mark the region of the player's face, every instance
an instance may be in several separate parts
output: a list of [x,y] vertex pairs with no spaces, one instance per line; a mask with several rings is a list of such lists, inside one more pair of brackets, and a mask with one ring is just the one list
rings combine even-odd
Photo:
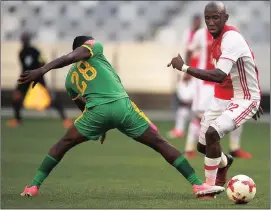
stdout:
[[201,19],[198,17],[196,17],[193,22],[193,28],[195,29],[199,29],[201,26]]
[[209,32],[215,37],[220,34],[220,33],[223,29],[225,25],[226,21],[224,16],[226,15],[224,14],[222,14],[217,11],[218,10],[212,9],[206,9],[204,13],[205,17],[205,22]]

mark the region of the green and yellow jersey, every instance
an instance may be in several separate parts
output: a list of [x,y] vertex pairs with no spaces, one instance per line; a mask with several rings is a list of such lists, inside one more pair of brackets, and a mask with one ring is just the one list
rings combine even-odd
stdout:
[[86,59],[73,64],[71,68],[66,77],[65,85],[67,90],[69,94],[73,100],[77,99],[80,96],[86,99],[86,108],[88,108],[103,104],[109,103],[115,101],[119,99],[129,97],[125,90],[118,75],[117,74],[114,69],[103,54],[103,47],[101,43],[94,40],[90,40],[81,45],[90,51],[90,57]]

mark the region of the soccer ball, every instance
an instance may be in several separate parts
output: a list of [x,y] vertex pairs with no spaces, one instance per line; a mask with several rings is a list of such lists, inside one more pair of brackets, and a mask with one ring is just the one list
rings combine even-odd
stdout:
[[245,175],[237,175],[233,177],[232,177],[228,183],[227,186],[227,195],[230,200],[237,204],[245,204],[251,201],[254,197],[256,193],[256,185],[253,180],[249,177]]

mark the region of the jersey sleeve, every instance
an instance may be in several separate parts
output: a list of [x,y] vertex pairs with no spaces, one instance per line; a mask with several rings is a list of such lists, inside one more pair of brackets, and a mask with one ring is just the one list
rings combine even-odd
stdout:
[[228,75],[230,72],[232,68],[234,63],[232,62],[234,61],[227,59],[222,59],[224,58],[220,59],[219,58],[218,64],[217,62],[216,68],[221,70]]
[[95,57],[95,56],[103,53],[103,48],[102,44],[94,40],[89,40],[87,41],[81,46],[86,48],[88,49],[90,53],[90,57]]
[[246,56],[247,50],[248,50],[248,46],[245,40],[242,36],[242,35],[235,31],[227,31],[229,32],[225,33],[221,43],[221,53],[222,53],[219,59],[227,59],[233,61],[234,63],[241,57]]

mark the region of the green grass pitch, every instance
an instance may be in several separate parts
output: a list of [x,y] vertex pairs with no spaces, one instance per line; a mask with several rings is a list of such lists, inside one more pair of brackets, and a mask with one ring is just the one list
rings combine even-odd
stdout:
[[[181,175],[172,166],[168,165],[160,155],[148,148],[128,138],[117,131],[110,131],[108,137],[103,145],[98,142],[87,142],[71,150],[45,181],[40,190],[38,197],[21,197],[20,194],[26,185],[31,181],[37,168],[50,148],[65,132],[60,121],[56,120],[26,120],[23,126],[15,129],[8,128],[5,124],[5,119],[2,119],[1,129],[2,145],[2,197],[1,208],[8,208],[138,208],[203,208],[207,209],[216,208],[269,208],[269,196],[270,146],[270,135],[269,124],[249,124],[245,125],[242,141],[243,148],[253,153],[253,160],[244,160],[236,159],[229,172],[229,176],[240,174],[245,174],[253,178],[257,186],[257,191],[255,199],[247,205],[236,205],[229,201],[225,193],[219,195],[216,199],[207,201],[197,200],[192,193],[191,187]],[[204,176],[203,159],[201,155],[190,162],[202,179]],[[163,136],[172,127],[172,122],[155,122]],[[169,141],[183,152],[184,144],[184,139]],[[228,152],[228,137],[223,139],[224,151]]]

